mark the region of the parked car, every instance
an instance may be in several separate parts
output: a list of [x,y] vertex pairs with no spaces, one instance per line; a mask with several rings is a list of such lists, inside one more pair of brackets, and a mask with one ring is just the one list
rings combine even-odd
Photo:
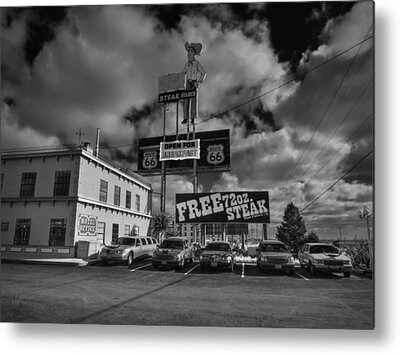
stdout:
[[283,242],[276,240],[267,240],[260,243],[256,250],[257,254],[257,265],[260,272],[267,270],[274,270],[285,271],[290,274],[294,273],[295,262],[294,258],[289,249]]
[[299,250],[298,256],[301,267],[308,269],[311,274],[314,274],[318,271],[341,272],[343,273],[344,277],[350,277],[352,266],[350,257],[348,256],[335,246],[327,243],[306,243]]
[[153,268],[157,268],[160,266],[171,266],[176,267],[183,268],[186,263],[193,261],[193,247],[190,243],[189,239],[185,237],[171,237],[163,240],[159,246],[153,253],[152,258],[152,262]]
[[103,263],[106,264],[110,261],[126,262],[130,267],[134,261],[138,259],[151,257],[154,251],[157,247],[157,243],[156,239],[148,236],[123,236],[125,237],[120,237],[113,241],[111,245],[104,246],[101,250],[99,256]]
[[231,272],[234,270],[235,262],[235,253],[228,242],[219,241],[211,242],[203,249],[201,254],[200,261],[200,270],[215,268],[224,268],[230,270]]

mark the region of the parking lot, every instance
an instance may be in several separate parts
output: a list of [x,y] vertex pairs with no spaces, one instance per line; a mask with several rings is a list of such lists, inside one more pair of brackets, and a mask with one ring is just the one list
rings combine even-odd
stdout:
[[83,267],[15,264],[2,264],[2,287],[1,294],[3,322],[123,324],[152,325],[263,327],[373,329],[373,280],[362,275],[352,274],[350,278],[345,278],[340,274],[309,274],[307,270],[297,268],[294,276],[278,272],[260,273],[254,264],[249,263],[237,264],[233,272],[219,270],[208,272],[201,271],[197,263],[188,264],[181,270],[152,268],[150,261],[136,262],[131,268],[121,264],[102,265],[98,263]]

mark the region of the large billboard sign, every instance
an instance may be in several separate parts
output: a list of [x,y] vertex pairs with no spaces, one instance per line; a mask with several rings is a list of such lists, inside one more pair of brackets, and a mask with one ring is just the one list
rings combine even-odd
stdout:
[[239,192],[225,192],[203,193],[192,194],[188,193],[182,194],[176,194],[176,198],[175,217],[176,223],[270,223],[269,196],[268,191],[241,191]]
[[[197,161],[197,173],[223,171],[230,171],[230,149],[229,130],[219,130],[217,131],[196,132],[194,139],[191,133],[188,140],[200,140],[200,157]],[[160,145],[163,141],[162,136],[157,137],[139,139],[138,156],[138,165],[137,172],[144,176],[161,175]],[[189,159],[169,160],[165,161],[166,174],[170,175],[175,174],[189,174],[193,173],[193,157]],[[179,141],[187,141],[187,133],[178,135],[178,141],[176,135],[170,135],[165,137],[165,143],[169,143]]]

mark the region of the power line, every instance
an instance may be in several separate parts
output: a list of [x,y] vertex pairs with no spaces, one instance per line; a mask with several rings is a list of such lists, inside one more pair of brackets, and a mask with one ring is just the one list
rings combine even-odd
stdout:
[[[358,46],[374,37],[370,36],[363,40],[321,63],[305,71],[300,74],[296,75],[291,79],[281,84],[276,87],[261,94],[239,104],[219,113],[211,115],[210,117],[201,121],[196,124],[198,125],[204,123],[210,120],[224,115],[232,111],[236,110],[273,92],[278,90],[283,87],[289,84],[320,68],[335,60]],[[120,146],[107,147],[101,146],[101,148],[106,149],[116,149],[129,146],[135,146],[139,143],[129,143],[131,144],[118,145]],[[178,132],[184,131],[187,129],[182,127]],[[177,132],[172,132],[166,135],[170,135]]]
[[359,132],[366,122],[370,120],[372,117],[372,113],[370,113],[364,120],[360,125],[352,134],[338,149],[329,159],[327,159],[325,164],[318,170],[318,174],[322,173],[324,170],[324,168],[332,162],[334,158],[339,152],[343,147],[345,144],[349,143],[354,136]]
[[340,128],[350,115],[350,114],[357,104],[359,102],[366,92],[373,80],[371,79],[368,83],[367,85],[361,93],[357,98],[347,113],[341,121],[337,126],[324,146],[317,155],[311,162],[306,169],[301,179],[303,179],[311,167],[314,163],[325,150],[328,145]]
[[[302,153],[300,157],[297,161],[295,166],[289,174],[288,178],[286,179],[290,179],[294,174],[294,173],[299,165],[305,153],[309,147],[316,133],[318,132],[319,128],[323,121],[326,115],[337,96],[344,82],[350,71],[350,70],[354,63],[356,58],[358,55],[361,48],[363,44],[365,42],[362,42],[354,56],[353,56],[351,61],[347,67],[345,72],[331,99],[328,104],[323,113],[312,135]],[[372,27],[370,27],[364,38],[364,41],[365,41],[368,34],[371,28]],[[330,119],[332,116],[331,114]]]
[[357,166],[371,154],[373,153],[373,150],[372,150],[368,153],[362,158],[349,170],[333,184],[327,189],[317,197],[313,200],[306,206],[301,210],[299,211],[300,213],[302,212],[313,204],[326,193],[331,189],[341,180],[357,167]]

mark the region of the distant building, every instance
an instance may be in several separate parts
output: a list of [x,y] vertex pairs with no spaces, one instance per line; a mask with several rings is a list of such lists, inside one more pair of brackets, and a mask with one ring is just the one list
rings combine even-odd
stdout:
[[102,244],[109,244],[119,236],[128,235],[148,235],[150,226],[152,190],[151,185],[135,174],[124,171],[94,154],[89,145],[80,146],[66,146],[49,148],[25,149],[2,151],[1,159],[1,252],[15,255],[19,253],[33,257],[63,257],[72,257],[79,253],[84,256],[96,254]]

